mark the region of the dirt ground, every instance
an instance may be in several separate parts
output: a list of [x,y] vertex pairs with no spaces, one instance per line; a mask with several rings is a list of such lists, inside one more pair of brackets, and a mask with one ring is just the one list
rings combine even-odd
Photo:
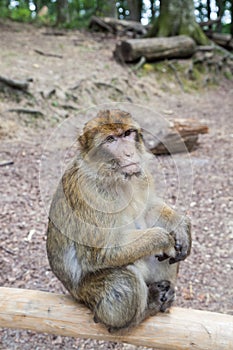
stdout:
[[[135,72],[116,63],[112,57],[112,52],[116,43],[117,38],[107,38],[103,35],[73,31],[54,36],[50,29],[9,22],[0,22],[0,76],[21,80],[31,79],[28,93],[19,92],[0,86],[0,162],[13,161],[10,165],[0,166],[1,181],[0,198],[1,209],[0,214],[0,286],[65,293],[64,289],[52,273],[48,264],[45,247],[46,238],[47,210],[52,191],[72,149],[76,133],[88,116],[102,108],[101,104],[114,102],[116,106],[135,111],[137,118],[147,130],[158,133],[158,125],[170,118],[193,118],[209,125],[209,133],[200,137],[200,146],[190,154],[178,154],[173,157],[155,157],[152,166],[157,183],[162,185],[162,193],[166,201],[182,212],[188,212],[192,219],[193,229],[193,247],[191,256],[181,264],[178,282],[176,306],[233,314],[233,208],[232,204],[233,166],[232,146],[233,136],[232,128],[233,108],[233,81],[221,78],[218,85],[210,86],[204,84],[199,90],[191,89],[183,91],[174,74],[165,72],[163,78],[150,68]],[[2,329],[0,335],[0,350],[98,349],[144,349],[129,345],[40,334],[34,332]]]

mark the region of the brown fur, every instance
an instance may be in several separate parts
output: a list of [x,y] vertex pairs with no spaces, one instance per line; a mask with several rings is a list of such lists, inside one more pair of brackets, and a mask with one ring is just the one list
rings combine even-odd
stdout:
[[[55,274],[76,299],[83,302],[94,311],[95,321],[103,322],[110,330],[117,330],[137,324],[149,315],[165,310],[170,307],[174,298],[174,285],[176,278],[178,264],[169,264],[185,259],[190,252],[191,240],[189,218],[180,216],[155,197],[153,180],[147,168],[148,155],[142,140],[140,127],[134,122],[129,113],[117,110],[99,112],[96,118],[87,123],[79,139],[81,151],[64,174],[52,201],[49,217],[47,248],[50,265]],[[132,148],[132,154],[136,154],[142,165],[142,171],[128,175],[127,170],[121,171],[122,153],[117,157],[118,169],[112,167],[113,156],[103,142],[108,135],[115,135],[124,152],[124,145]],[[122,136],[128,129],[133,130],[134,140]]]

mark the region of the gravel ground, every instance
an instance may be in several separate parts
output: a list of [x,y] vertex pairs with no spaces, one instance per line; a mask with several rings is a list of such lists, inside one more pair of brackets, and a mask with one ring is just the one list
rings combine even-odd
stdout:
[[[42,35],[42,29],[9,23],[1,24],[0,74],[19,78],[33,76],[35,81],[31,89],[34,99],[13,97],[6,93],[0,95],[0,160],[13,160],[14,164],[0,167],[1,184],[0,191],[0,216],[0,286],[32,289],[64,293],[64,289],[52,273],[47,262],[45,247],[45,235],[47,216],[44,203],[41,198],[41,190],[39,180],[41,158],[44,153],[44,146],[54,129],[55,125],[66,117],[65,98],[62,93],[82,79],[91,73],[103,81],[110,81],[111,76],[119,76],[120,89],[124,92],[124,101],[129,95],[135,104],[139,103],[157,111],[165,117],[191,117],[209,124],[209,134],[201,136],[199,148],[191,153],[191,158],[186,154],[179,154],[173,157],[160,157],[155,159],[152,169],[162,169],[162,182],[166,185],[164,196],[167,202],[176,207],[182,212],[188,211],[193,223],[193,247],[191,256],[181,264],[177,289],[177,298],[176,305],[186,307],[233,314],[233,246],[232,187],[233,177],[232,140],[233,82],[223,80],[218,86],[191,93],[177,92],[178,88],[173,81],[167,82],[166,89],[159,87],[152,72],[149,77],[132,76],[130,72],[112,61],[109,51],[114,45],[113,38],[103,43],[97,38],[78,32],[73,32],[67,37],[60,37],[56,43],[52,39]],[[0,349],[4,350],[101,349],[143,349],[130,345],[79,339],[41,334],[27,331],[8,330],[2,329],[0,340]],[[93,85],[89,86],[91,93],[87,93],[88,85],[82,91],[83,103],[73,100],[71,105],[79,110],[93,102],[93,97],[99,102],[119,101],[122,97],[113,95],[113,91],[94,90]],[[7,111],[18,106],[41,109],[47,118],[37,119]],[[68,54],[69,61],[49,59],[44,66],[43,59],[32,51],[38,47],[44,51]],[[51,103],[41,98],[41,91],[52,86],[56,87],[56,97]],[[138,116],[141,122],[154,129],[155,123],[152,114]],[[131,88],[124,85],[123,79],[133,80]],[[68,115],[73,116],[78,113],[71,108]],[[180,189],[177,185],[179,179],[183,179]],[[80,49],[74,41],[83,43]],[[157,181],[157,171],[153,170]],[[142,91],[150,92],[149,96]]]

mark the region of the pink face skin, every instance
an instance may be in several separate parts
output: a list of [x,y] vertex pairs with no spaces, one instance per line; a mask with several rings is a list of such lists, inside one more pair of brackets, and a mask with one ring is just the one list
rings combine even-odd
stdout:
[[110,153],[116,161],[118,165],[121,172],[126,175],[131,175],[139,173],[141,169],[140,164],[140,159],[136,145],[136,131],[132,129],[129,129],[118,136],[114,135],[109,135],[105,140],[101,146]]

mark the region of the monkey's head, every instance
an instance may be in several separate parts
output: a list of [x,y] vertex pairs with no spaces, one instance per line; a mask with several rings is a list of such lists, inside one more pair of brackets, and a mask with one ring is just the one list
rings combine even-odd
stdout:
[[143,157],[146,152],[142,136],[141,129],[138,124],[134,121],[129,113],[117,109],[115,110],[104,110],[99,112],[96,117],[85,124],[83,131],[78,140],[80,144],[82,157],[93,168],[98,168],[99,173],[103,172],[109,176],[117,174],[121,175],[125,178],[130,178],[134,175],[139,176],[142,171],[142,167]]

